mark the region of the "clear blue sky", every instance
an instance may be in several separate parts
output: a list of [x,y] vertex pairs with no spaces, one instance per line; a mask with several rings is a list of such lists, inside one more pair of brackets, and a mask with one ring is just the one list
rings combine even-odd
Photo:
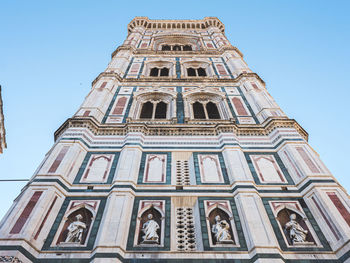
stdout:
[[[147,16],[152,19],[200,19],[206,16],[216,16],[226,25],[226,34],[232,44],[241,50],[248,65],[266,82],[268,90],[288,116],[297,120],[311,136],[309,141],[335,176],[346,189],[350,189],[349,171],[347,167],[350,146],[347,134],[350,128],[348,111],[350,94],[348,78],[350,70],[349,63],[350,1],[270,1],[266,0],[246,1],[181,1],[79,1],[30,1],[0,0],[0,83],[3,88],[3,96],[8,148],[0,158],[0,178],[30,178],[52,144],[54,131],[66,120],[74,114],[91,88],[91,83],[98,74],[104,70],[110,60],[111,54],[127,35],[126,25],[136,16]],[[0,183],[0,218],[4,215],[24,185],[23,183]]]

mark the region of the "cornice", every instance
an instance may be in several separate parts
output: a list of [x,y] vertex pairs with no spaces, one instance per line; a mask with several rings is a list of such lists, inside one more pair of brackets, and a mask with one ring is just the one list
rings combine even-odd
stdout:
[[130,45],[121,45],[112,53],[111,57],[113,60],[113,58],[119,51],[123,50],[127,50],[132,52],[132,55],[169,55],[173,56],[176,55],[180,56],[189,55],[216,55],[220,56],[227,51],[235,51],[239,54],[242,59],[243,55],[241,51],[236,47],[232,46],[233,45],[223,47],[219,49],[210,51],[211,50],[190,51],[181,52],[179,51],[158,51],[147,49],[137,49],[134,47]]
[[92,83],[92,87],[100,79],[103,77],[108,77],[116,79],[119,83],[134,83],[132,84],[145,82],[150,83],[173,83],[171,84],[178,83],[196,83],[207,84],[220,83],[224,83],[224,85],[239,85],[241,81],[242,81],[246,78],[254,78],[261,82],[265,87],[265,82],[261,79],[259,75],[255,73],[242,73],[234,79],[222,79],[214,77],[195,77],[181,78],[159,77],[142,77],[137,79],[133,78],[122,78],[118,73],[112,72],[101,72],[97,77]]
[[139,27],[155,29],[160,30],[158,29],[167,30],[191,30],[206,29],[210,27],[215,27],[219,29],[223,34],[225,31],[225,27],[223,23],[216,17],[205,17],[204,19],[198,20],[154,20],[147,17],[135,17],[127,26],[128,30],[128,34],[131,33],[134,28]]
[[140,122],[116,124],[102,124],[92,117],[74,117],[69,119],[58,128],[54,135],[56,141],[68,128],[87,128],[95,135],[111,135],[124,136],[130,133],[138,132],[148,136],[216,136],[222,133],[233,133],[237,136],[268,136],[274,130],[278,128],[294,128],[304,140],[308,141],[308,134],[294,119],[280,118],[268,118],[263,124],[245,125],[240,125],[233,122],[229,123],[225,122],[208,124],[203,125],[199,124],[158,124],[149,124]]

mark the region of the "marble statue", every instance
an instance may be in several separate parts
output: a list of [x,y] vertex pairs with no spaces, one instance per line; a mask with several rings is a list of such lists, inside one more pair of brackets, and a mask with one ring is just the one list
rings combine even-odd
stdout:
[[218,214],[215,218],[215,224],[212,225],[212,233],[216,234],[215,235],[216,241],[217,243],[221,243],[232,242],[232,239],[229,231],[230,227],[227,221],[225,220],[221,220],[221,218]]
[[296,213],[295,215],[294,213],[290,215],[290,221],[286,223],[285,228],[285,229],[290,231],[289,235],[293,243],[293,244],[298,243],[305,243],[306,241],[306,236],[308,232],[308,231],[303,229],[301,225],[296,221]]
[[158,224],[154,219],[153,221],[153,216],[152,214],[148,214],[147,219],[148,217],[148,221],[144,223],[142,227],[142,231],[144,232],[143,241],[143,243],[158,243],[159,237],[157,233],[157,230],[160,228]]
[[79,214],[75,216],[76,220],[77,221],[72,222],[68,227],[68,231],[69,231],[66,239],[65,242],[81,243],[82,239],[82,234],[83,236],[84,229],[86,229],[86,224],[80,220],[83,218],[82,215]]

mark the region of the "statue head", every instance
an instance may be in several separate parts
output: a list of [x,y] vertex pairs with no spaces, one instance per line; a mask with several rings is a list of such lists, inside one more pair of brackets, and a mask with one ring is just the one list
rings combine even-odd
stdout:
[[153,216],[152,214],[148,214],[147,218],[150,220],[154,217]]
[[215,218],[215,221],[218,222],[222,219],[221,218],[218,214]]
[[294,213],[290,215],[290,220],[291,220],[295,221],[296,219],[296,214]]
[[78,219],[76,220],[79,221],[83,218],[81,214],[77,214],[79,215],[75,215],[77,216],[74,218]]

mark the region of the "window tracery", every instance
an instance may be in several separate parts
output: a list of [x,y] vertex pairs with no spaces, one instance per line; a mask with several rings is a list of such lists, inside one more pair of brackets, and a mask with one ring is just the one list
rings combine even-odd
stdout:
[[152,89],[154,90],[145,90],[134,93],[134,98],[133,103],[131,107],[128,120],[131,121],[137,120],[150,121],[163,121],[170,120],[176,117],[176,92],[158,90]]
[[191,68],[187,68],[187,76],[189,77],[193,76],[196,77],[200,77],[207,76],[206,70],[205,69],[201,67],[197,68],[195,68],[189,67]]
[[151,68],[150,72],[150,76],[154,77],[169,76],[169,68],[165,67],[162,68],[154,67],[152,68]]
[[144,77],[167,77],[172,76],[175,74],[174,63],[173,61],[163,60],[150,60],[145,62],[145,66],[141,76]]
[[184,92],[184,105],[185,117],[187,121],[194,120],[228,120],[232,118],[231,114],[228,109],[229,109],[226,101],[225,94],[221,92],[216,92],[206,89],[207,90],[201,89],[191,92]]
[[187,44],[186,45],[180,44],[168,45],[170,44],[165,44],[161,46],[161,50],[164,51],[192,51],[193,49],[191,45]]
[[162,101],[148,101],[144,103],[143,102],[140,115],[140,119],[166,119],[167,115],[167,104]]

